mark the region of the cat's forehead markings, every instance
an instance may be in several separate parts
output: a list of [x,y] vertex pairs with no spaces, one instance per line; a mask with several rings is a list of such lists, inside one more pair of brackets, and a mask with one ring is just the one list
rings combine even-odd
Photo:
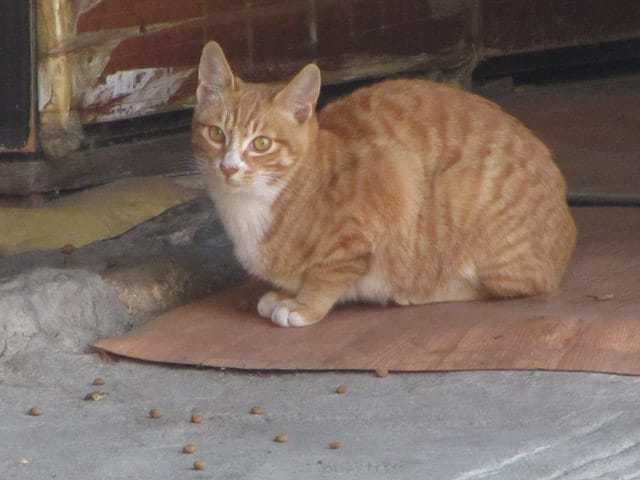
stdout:
[[262,122],[261,122],[256,119],[252,119],[247,126],[247,134],[252,136],[257,134],[262,128]]
[[234,125],[234,116],[232,112],[228,110],[225,110],[223,117],[223,123],[226,128],[229,129]]
[[243,93],[236,106],[236,121],[245,125],[248,126],[252,120],[254,120],[258,114],[262,105],[263,96],[259,90],[249,89]]

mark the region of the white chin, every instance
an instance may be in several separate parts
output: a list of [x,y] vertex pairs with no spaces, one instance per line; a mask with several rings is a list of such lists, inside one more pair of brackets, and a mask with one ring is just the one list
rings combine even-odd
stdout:
[[224,183],[229,186],[234,187],[242,185],[242,184],[239,179],[233,177],[229,177],[229,178],[224,179]]

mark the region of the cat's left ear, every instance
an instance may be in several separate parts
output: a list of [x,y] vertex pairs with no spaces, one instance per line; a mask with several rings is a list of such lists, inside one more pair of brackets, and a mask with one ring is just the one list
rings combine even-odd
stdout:
[[301,124],[309,120],[315,110],[316,104],[319,96],[321,84],[321,74],[319,68],[314,64],[308,64],[292,79],[286,87],[275,96],[274,101],[284,106],[294,117],[297,122]]
[[235,81],[234,76],[223,52],[219,44],[213,41],[206,44],[202,52],[199,66],[198,75],[199,83],[197,91],[197,100],[201,101],[204,97],[213,95],[220,96],[224,95],[227,91],[235,86]]

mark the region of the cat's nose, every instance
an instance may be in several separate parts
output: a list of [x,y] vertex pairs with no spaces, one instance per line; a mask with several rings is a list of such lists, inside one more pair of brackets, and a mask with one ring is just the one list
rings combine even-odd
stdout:
[[224,176],[227,178],[231,177],[234,174],[239,171],[239,168],[231,166],[224,165],[222,162],[220,165],[220,169]]

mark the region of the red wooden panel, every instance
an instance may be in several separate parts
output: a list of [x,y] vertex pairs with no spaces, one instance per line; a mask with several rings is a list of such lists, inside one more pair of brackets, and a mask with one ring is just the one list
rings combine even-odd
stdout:
[[483,0],[482,5],[483,29],[485,53],[489,55],[499,55],[510,53],[526,52],[632,38],[640,36],[640,1],[632,0]]
[[318,32],[317,57],[321,65],[333,69],[347,56],[355,54],[397,56],[408,56],[426,53],[437,54],[444,50],[458,51],[464,56],[466,47],[473,43],[472,33],[474,29],[473,22],[475,5],[471,2],[450,2],[447,7],[434,8],[439,3],[420,0],[403,0],[376,2],[361,0],[348,0],[341,3],[343,7],[337,8],[329,2],[317,5]]
[[103,71],[103,76],[119,71],[156,67],[195,67],[198,63],[201,49],[204,43],[204,35],[201,27],[176,27],[167,30],[130,37],[122,41],[111,53],[110,61]]
[[280,80],[293,74],[303,65],[313,60],[315,53],[315,44],[313,40],[312,23],[312,13],[308,8],[309,2],[295,2],[288,0],[260,0],[252,3],[252,7],[248,14],[252,33],[249,42],[251,49],[251,72],[250,77],[260,80]]
[[249,42],[250,20],[245,7],[245,2],[238,1],[204,0],[206,15],[204,19],[203,38],[200,50],[207,41],[214,40],[220,44],[233,67],[240,74],[246,74],[251,71],[250,65],[251,49]]
[[132,26],[140,26],[198,18],[204,15],[203,0],[182,0],[176,1],[148,0],[103,0],[79,17],[77,24],[77,33],[92,32]]
[[[413,65],[437,57],[440,51],[447,51],[442,57],[444,64],[451,64],[451,52],[460,57],[453,64],[471,58],[471,41],[466,41],[474,29],[472,24],[476,3],[472,0],[445,1],[425,0],[207,0],[135,0],[102,0],[80,15],[76,22],[81,48],[90,45],[105,65],[97,75],[89,68],[77,68],[76,75],[91,74],[75,83],[89,86],[86,92],[75,91],[84,121],[108,120],[147,113],[173,105],[178,107],[192,96],[195,86],[196,69],[202,47],[208,40],[216,40],[221,44],[236,73],[249,81],[270,81],[287,79],[308,62],[316,61],[329,73],[325,78],[333,82],[361,76],[362,71],[368,76],[394,72],[401,69],[405,58]],[[91,62],[91,55],[77,57]]]

